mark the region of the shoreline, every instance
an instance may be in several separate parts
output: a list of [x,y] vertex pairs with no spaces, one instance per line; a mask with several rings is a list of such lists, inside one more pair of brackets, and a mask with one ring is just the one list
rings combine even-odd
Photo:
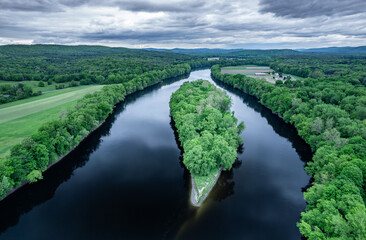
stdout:
[[194,177],[191,174],[191,187],[192,187],[191,191],[191,195],[190,199],[191,203],[194,207],[200,207],[201,205],[208,196],[211,191],[216,184],[220,176],[221,176],[222,168],[220,167],[219,171],[214,175],[214,179],[207,186],[203,188],[204,192],[203,195],[199,196],[200,193],[197,192],[197,187],[195,183]]
[[[120,101],[116,103],[113,107],[113,109],[104,120],[103,120],[93,129],[86,135],[82,138],[78,144],[70,149],[67,153],[61,156],[55,161],[51,163],[47,166],[46,170],[42,171],[42,173],[46,172],[47,171],[51,168],[56,165],[60,162],[68,155],[72,152],[89,136],[95,131],[103,125],[107,119],[111,116],[114,111],[114,108],[119,104],[125,101],[126,97],[130,95],[134,94],[147,89],[148,88],[161,83],[167,80],[179,77],[179,76],[183,76],[186,74],[182,74],[180,75],[163,79],[155,83],[149,85],[144,88],[144,89],[133,92],[125,95],[123,100]],[[31,184],[33,184],[26,180],[25,180],[18,186],[8,191],[5,197],[1,199],[0,198],[0,202],[1,202],[6,199],[11,195],[26,185]],[[192,71],[192,70],[188,73],[189,75]]]

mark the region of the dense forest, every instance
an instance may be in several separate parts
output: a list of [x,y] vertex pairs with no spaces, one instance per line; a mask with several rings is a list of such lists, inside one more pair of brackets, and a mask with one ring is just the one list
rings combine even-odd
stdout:
[[77,105],[66,113],[58,120],[46,123],[34,134],[12,148],[10,156],[3,160],[0,160],[0,198],[4,198],[9,190],[20,185],[24,182],[34,182],[42,178],[42,171],[46,170],[48,166],[70,151],[74,147],[78,145],[80,141],[99,125],[112,111],[115,104],[121,101],[129,94],[145,88],[149,86],[165,79],[189,73],[191,69],[190,65],[186,63],[184,64],[178,64],[166,69],[143,73],[132,79],[121,84],[113,84],[106,86],[101,90],[87,95],[78,101]]
[[171,96],[170,104],[171,114],[178,132],[180,143],[184,150],[183,158],[183,162],[192,175],[208,176],[212,171],[221,167],[225,170],[230,170],[237,157],[237,150],[242,140],[239,134],[244,128],[244,123],[242,122],[238,125],[234,113],[230,111],[231,105],[231,101],[225,92],[218,89],[212,84],[204,80],[197,80],[199,81],[186,82]]
[[[6,46],[0,46],[0,80],[9,82],[30,81],[41,81],[48,84],[56,83],[56,89],[81,85],[98,84],[112,84],[128,82],[135,78],[140,76],[145,73],[144,77],[150,77],[156,75],[160,70],[163,76],[174,76],[170,69],[177,64],[189,63],[191,67],[195,68],[204,66],[209,67],[208,62],[204,59],[181,54],[170,53],[122,48],[114,48],[98,46],[72,46],[50,45],[36,45],[32,46],[18,45],[8,45]],[[7,85],[3,85],[0,89],[0,103],[4,103],[40,94],[29,89]]]
[[[339,65],[342,60],[334,60],[339,63],[332,67],[347,69],[344,76],[338,75],[336,70],[332,74],[295,81],[287,80],[283,83],[272,84],[265,81],[261,81],[239,74],[232,75],[222,74],[219,64],[212,67],[212,77],[259,99],[261,103],[283,118],[287,122],[294,124],[299,134],[311,147],[314,152],[313,160],[307,164],[306,170],[314,179],[311,187],[303,194],[308,203],[307,207],[298,225],[302,234],[309,239],[366,239],[366,231],[365,227],[366,211],[365,205],[366,195],[366,138],[365,103],[366,90],[360,81],[349,76],[357,76],[361,74],[362,60],[354,60],[359,64]],[[285,72],[292,68],[301,69],[304,65],[296,65],[294,58],[290,58],[279,64],[280,58],[271,60],[272,66]],[[300,61],[310,61],[312,66],[317,65],[319,69],[325,69],[330,67],[327,62],[322,66],[319,59],[312,62],[306,57]]]

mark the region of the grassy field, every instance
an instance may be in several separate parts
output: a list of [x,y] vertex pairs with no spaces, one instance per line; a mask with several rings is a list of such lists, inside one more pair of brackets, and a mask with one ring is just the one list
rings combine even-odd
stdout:
[[[232,73],[234,74],[239,73],[234,70],[242,70],[242,72],[238,72],[249,76],[255,76],[255,71],[251,71],[253,70],[268,70],[271,68],[266,66],[250,65],[241,65],[239,66],[232,66],[224,67],[221,69],[223,73],[227,72],[228,73]],[[284,76],[288,76],[289,75],[296,79],[297,80],[304,80],[305,78],[297,76],[290,74],[284,74]],[[261,71],[257,71],[259,72]],[[226,70],[228,71],[225,71]],[[230,72],[231,71],[233,72]]]
[[290,76],[291,76],[297,80],[304,80],[307,79],[299,76],[298,76],[290,74]]
[[45,86],[43,87],[38,87],[39,81],[3,81],[1,79],[0,83],[0,87],[2,85],[16,85],[20,83],[23,83],[24,85],[32,87],[33,91],[36,92],[40,91],[43,92],[55,90],[56,88],[55,89],[56,84],[54,83],[53,83],[50,85],[47,84],[47,82],[45,82]]
[[18,143],[26,137],[36,132],[41,125],[45,122],[59,118],[60,113],[63,109],[67,110],[76,104],[77,100],[87,94],[101,89],[104,86],[100,85],[96,86],[86,86],[52,92],[44,94],[40,96],[30,98],[6,104],[0,105],[0,158],[4,157],[8,154],[11,147]]
[[233,66],[223,67],[222,70],[238,70],[255,69],[270,69],[270,68],[266,66],[250,65],[242,65],[238,66]]

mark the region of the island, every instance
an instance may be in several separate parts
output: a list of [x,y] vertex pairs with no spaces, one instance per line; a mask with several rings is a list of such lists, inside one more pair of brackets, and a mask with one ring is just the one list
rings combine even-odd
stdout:
[[244,130],[244,122],[239,122],[234,116],[234,112],[230,111],[232,103],[230,97],[223,91],[217,88],[212,84],[205,80],[198,80],[190,82],[185,82],[177,91],[172,94],[170,101],[170,107],[171,115],[178,133],[179,143],[183,150],[183,163],[190,173],[192,181],[191,202],[193,206],[200,206],[216,183],[222,171],[230,170],[237,157],[237,150],[239,146],[243,141],[239,134]]

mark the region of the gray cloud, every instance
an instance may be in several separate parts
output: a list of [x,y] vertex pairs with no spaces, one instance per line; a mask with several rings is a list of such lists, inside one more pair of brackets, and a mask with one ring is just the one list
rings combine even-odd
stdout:
[[352,46],[361,45],[366,42],[366,14],[364,1],[350,0],[346,2],[325,0],[321,2],[310,0],[305,3],[295,0],[291,1],[283,0],[272,1],[268,0],[234,0],[227,2],[216,0],[172,0],[168,2],[161,0],[113,0],[109,1],[89,0],[36,0],[32,1],[10,0],[0,0],[0,43],[49,43],[72,44],[96,44],[118,46],[137,47],[141,45],[145,47],[219,47],[288,48],[293,47],[297,48],[350,45]]
[[301,0],[260,0],[261,10],[262,13],[273,13],[277,16],[295,18],[303,18],[321,16],[344,16],[356,14],[360,13],[364,13],[366,8],[366,0],[309,0],[305,1]]
[[55,1],[51,0],[36,0],[32,1],[12,0],[1,0],[0,3],[0,9],[4,10],[19,11],[41,12],[48,11],[46,12],[60,11],[59,6],[55,5]]
[[158,1],[160,2],[137,0],[134,1],[130,0],[112,0],[107,2],[96,0],[34,0],[30,1],[18,0],[0,0],[0,9],[6,10],[17,11],[42,12],[48,12],[63,11],[63,7],[76,7],[85,5],[94,6],[101,6],[118,7],[123,10],[126,10],[136,12],[187,12],[196,11],[202,8],[206,5],[206,1],[188,1],[190,0],[171,3],[164,1]]
[[205,6],[205,2],[203,1],[194,1],[190,2],[188,1],[180,2],[180,4],[174,4],[167,2],[163,2],[141,1],[118,1],[114,3],[121,9],[139,12],[139,11],[150,12],[186,12],[195,11]]

